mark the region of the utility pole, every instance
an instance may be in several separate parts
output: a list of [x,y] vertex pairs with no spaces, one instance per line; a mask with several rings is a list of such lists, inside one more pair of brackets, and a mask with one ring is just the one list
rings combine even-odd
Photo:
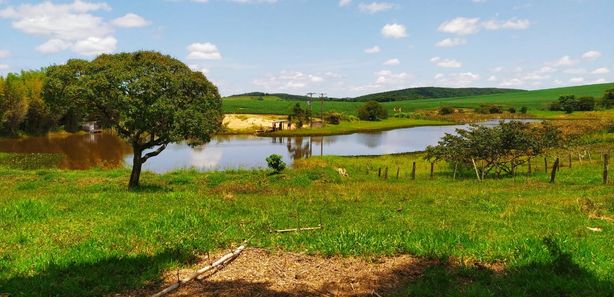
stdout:
[[313,96],[317,94],[318,93],[312,92],[307,93],[307,95],[310,99],[308,101],[308,105],[310,109],[310,128],[312,128],[313,127],[312,122],[312,106],[311,102],[313,98]]
[[325,122],[324,124],[323,111],[323,102],[327,94],[323,93],[320,93],[321,104],[320,108],[320,112],[321,124],[323,128],[325,124]]

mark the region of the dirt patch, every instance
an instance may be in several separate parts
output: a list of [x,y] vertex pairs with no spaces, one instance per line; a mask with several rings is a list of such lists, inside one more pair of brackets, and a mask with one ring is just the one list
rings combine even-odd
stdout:
[[[285,252],[271,252],[261,249],[246,249],[235,261],[203,280],[196,280],[180,288],[169,296],[218,296],[222,297],[231,296],[385,296],[397,290],[407,283],[418,278],[426,268],[440,263],[436,260],[426,260],[405,255],[393,257],[381,257],[369,259],[359,258],[326,257]],[[207,265],[228,251],[217,253],[189,269],[168,272],[163,278],[167,285],[122,296],[146,296],[155,293],[178,279],[186,276],[198,268]]]
[[269,115],[242,114],[226,114],[223,121],[223,125],[229,130],[234,131],[257,130],[261,128],[270,128],[274,120],[283,120],[287,119],[287,116]]

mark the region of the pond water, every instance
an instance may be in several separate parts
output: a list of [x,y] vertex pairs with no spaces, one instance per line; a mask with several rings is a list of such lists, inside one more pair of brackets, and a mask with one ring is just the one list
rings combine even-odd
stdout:
[[[158,156],[147,161],[143,169],[161,173],[181,168],[195,168],[199,170],[214,170],[221,169],[266,167],[265,158],[272,154],[280,154],[287,163],[291,164],[293,160],[323,155],[374,155],[411,152],[424,150],[428,145],[434,145],[446,133],[452,133],[458,128],[466,128],[465,124],[451,126],[427,126],[368,133],[358,133],[347,135],[303,137],[261,137],[250,135],[215,136],[209,144],[193,148],[183,143],[171,144]],[[25,153],[56,153],[65,155],[60,167],[68,169],[85,169],[93,167],[115,167],[131,164],[132,152],[130,146],[113,134],[102,133],[97,134],[31,137],[16,139],[0,139],[0,152]],[[496,125],[499,121],[488,121],[484,125]]]

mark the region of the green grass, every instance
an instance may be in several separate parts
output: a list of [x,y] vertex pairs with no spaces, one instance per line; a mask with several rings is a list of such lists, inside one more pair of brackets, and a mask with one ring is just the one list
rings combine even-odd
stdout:
[[450,122],[431,120],[414,119],[394,118],[389,118],[389,119],[378,121],[343,121],[338,125],[327,124],[325,127],[319,128],[306,128],[295,130],[288,130],[278,131],[270,134],[276,136],[303,136],[336,135],[360,132],[369,132],[411,127],[422,126],[450,125],[455,123]]
[[[128,169],[75,171],[13,169],[5,165],[0,166],[0,293],[8,292],[13,296],[99,296],[159,284],[162,272],[195,262],[195,256],[249,239],[251,246],[321,254],[365,257],[406,253],[420,257],[440,259],[441,265],[431,268],[416,281],[400,289],[400,295],[427,296],[534,296],[544,288],[545,295],[568,296],[610,296],[614,290],[614,227],[610,221],[589,219],[589,214],[614,216],[613,185],[601,185],[601,168],[597,161],[562,169],[556,184],[550,184],[538,164],[534,175],[477,182],[468,170],[464,178],[452,181],[448,166],[437,164],[435,179],[429,179],[428,166],[418,153],[378,157],[328,157],[299,162],[279,176],[263,171],[231,171],[204,173],[181,171],[160,175],[144,173],[140,191],[127,192]],[[270,234],[270,229],[317,225],[323,223],[324,230],[291,234]],[[497,273],[459,263],[503,263],[506,273]],[[418,168],[416,180],[409,179],[409,165],[416,160]],[[389,179],[377,177],[378,168],[387,168]],[[338,167],[346,168],[350,177],[342,177],[334,170]],[[600,227],[604,232],[590,232],[586,227]],[[400,179],[396,178],[396,168],[400,168]]]
[[[562,95],[591,96],[601,98],[606,90],[614,88],[614,83],[590,85],[531,91],[467,97],[432,99],[423,99],[381,103],[391,112],[396,107],[400,107],[404,111],[414,111],[420,109],[431,109],[443,106],[464,107],[476,107],[482,104],[496,104],[515,107],[518,109],[523,106],[527,106],[530,113],[547,109],[548,104],[557,100]],[[254,97],[245,96],[241,97],[224,98],[223,108],[226,113],[284,114],[289,114],[292,108],[298,101],[287,101],[274,97],[265,97],[265,101],[259,101]],[[340,102],[326,101],[323,105],[324,112],[332,110],[349,114],[356,114],[356,110],[365,102]],[[315,101],[313,105],[314,114],[318,116],[320,109],[320,102]],[[307,105],[302,101],[303,108]]]

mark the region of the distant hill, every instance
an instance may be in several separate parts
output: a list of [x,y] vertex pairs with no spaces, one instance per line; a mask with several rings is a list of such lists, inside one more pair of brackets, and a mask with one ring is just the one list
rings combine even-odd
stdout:
[[353,98],[352,101],[373,101],[386,102],[410,100],[423,99],[431,99],[446,98],[463,97],[487,95],[499,94],[517,92],[526,92],[526,90],[514,89],[488,88],[453,88],[431,87],[421,87],[417,88],[411,88],[399,90],[371,94]]
[[[488,95],[518,92],[526,92],[526,90],[514,89],[488,88],[452,88],[430,87],[420,87],[370,94],[353,98],[327,98],[327,100],[344,101],[354,101],[358,102],[371,101],[387,102],[411,100],[422,99],[428,99],[449,98]],[[303,101],[310,99],[308,96],[300,95],[295,95],[284,93],[274,93],[253,92],[229,96],[229,98],[247,97],[251,98],[266,97],[275,97],[282,100]]]

